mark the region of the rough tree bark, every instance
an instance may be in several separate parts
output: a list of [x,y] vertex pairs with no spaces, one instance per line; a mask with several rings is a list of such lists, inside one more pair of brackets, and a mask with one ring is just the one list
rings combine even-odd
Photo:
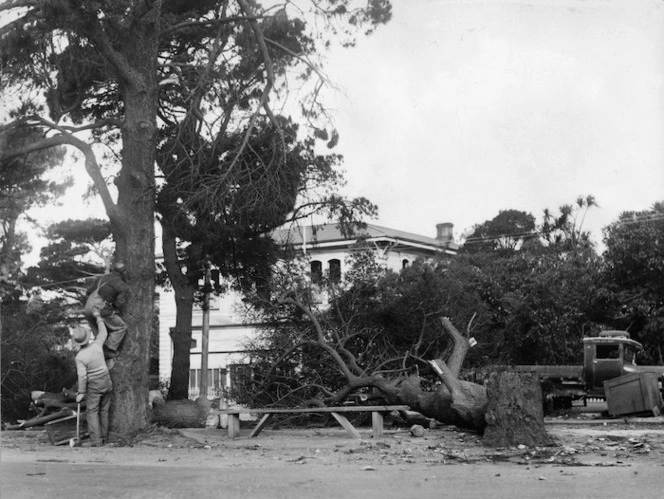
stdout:
[[186,400],[189,396],[189,379],[192,333],[194,294],[196,287],[190,283],[188,276],[180,268],[175,234],[166,224],[162,223],[162,249],[164,257],[164,264],[167,269],[170,281],[175,292],[176,302],[176,317],[175,326],[171,331],[170,335],[173,342],[173,352],[171,378],[168,394],[168,400]]
[[499,447],[504,447],[517,445],[538,446],[552,445],[553,441],[544,428],[543,415],[543,403],[539,377],[537,373],[520,373],[506,371],[491,374],[487,385],[488,403],[485,417],[488,424],[484,434],[484,442],[488,445]]

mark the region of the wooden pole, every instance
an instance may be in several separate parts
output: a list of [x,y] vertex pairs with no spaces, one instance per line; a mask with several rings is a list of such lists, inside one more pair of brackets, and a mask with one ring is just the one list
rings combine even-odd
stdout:
[[206,263],[205,273],[204,288],[203,318],[202,325],[201,358],[200,392],[199,396],[207,397],[208,387],[208,358],[209,348],[210,298],[211,276],[209,263]]

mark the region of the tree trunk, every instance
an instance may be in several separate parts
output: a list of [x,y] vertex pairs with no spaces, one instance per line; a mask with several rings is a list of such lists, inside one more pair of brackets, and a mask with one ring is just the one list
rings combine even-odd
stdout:
[[543,415],[543,403],[539,377],[536,373],[519,373],[506,371],[491,374],[487,387],[488,403],[486,414],[487,426],[484,436],[484,442],[489,446],[505,447],[523,444],[529,446],[541,446],[552,445],[553,441],[544,428]]
[[[173,347],[172,369],[168,396],[169,400],[189,399],[190,356],[192,336],[193,310],[195,287],[189,284],[190,278],[183,273],[178,254],[176,236],[169,226],[169,221],[166,215],[162,215],[162,249],[164,257],[164,261],[175,296],[176,314],[175,326],[171,331],[171,336]],[[193,272],[193,269],[187,269],[187,272]]]
[[111,372],[114,390],[110,416],[110,438],[128,438],[149,425],[149,404],[148,400],[150,341],[154,312],[155,235],[154,231],[155,189],[154,169],[156,154],[158,87],[157,81],[158,15],[156,11],[132,22],[133,26],[120,49],[130,69],[124,73],[120,80],[125,116],[122,132],[122,167],[115,181],[118,187],[117,216],[110,217],[116,244],[116,256],[126,264],[130,294],[124,318],[128,326],[128,331],[114,368]]
[[168,400],[188,399],[189,395],[189,386],[190,364],[192,333],[192,321],[193,295],[190,300],[185,300],[189,303],[182,303],[183,300],[177,300],[176,313],[176,324],[171,333],[171,337],[173,344],[173,352],[171,377],[168,395]]

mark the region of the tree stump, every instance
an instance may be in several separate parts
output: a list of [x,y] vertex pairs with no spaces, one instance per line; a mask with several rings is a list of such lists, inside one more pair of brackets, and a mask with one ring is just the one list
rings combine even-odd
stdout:
[[152,411],[152,422],[156,423],[169,428],[205,428],[210,405],[208,401],[203,397],[199,397],[196,401],[190,400],[177,400],[155,405]]
[[553,440],[545,431],[543,417],[543,398],[538,375],[534,373],[520,373],[505,371],[498,373],[492,373],[488,381],[487,390],[488,403],[485,417],[487,424],[484,434],[484,441],[486,445],[497,447],[506,447],[518,445],[535,446],[546,446],[554,444]]

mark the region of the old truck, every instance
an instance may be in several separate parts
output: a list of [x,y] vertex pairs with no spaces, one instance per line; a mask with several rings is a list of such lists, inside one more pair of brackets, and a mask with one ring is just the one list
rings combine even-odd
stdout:
[[520,365],[513,368],[520,372],[535,372],[539,373],[548,409],[570,408],[574,400],[580,400],[586,403],[587,399],[606,399],[604,382],[629,374],[640,373],[652,373],[658,377],[660,394],[664,377],[664,366],[641,366],[636,364],[636,355],[642,348],[641,343],[631,339],[627,331],[612,330],[602,332],[596,337],[588,337],[583,339],[584,360],[582,365],[553,366],[549,365]]

